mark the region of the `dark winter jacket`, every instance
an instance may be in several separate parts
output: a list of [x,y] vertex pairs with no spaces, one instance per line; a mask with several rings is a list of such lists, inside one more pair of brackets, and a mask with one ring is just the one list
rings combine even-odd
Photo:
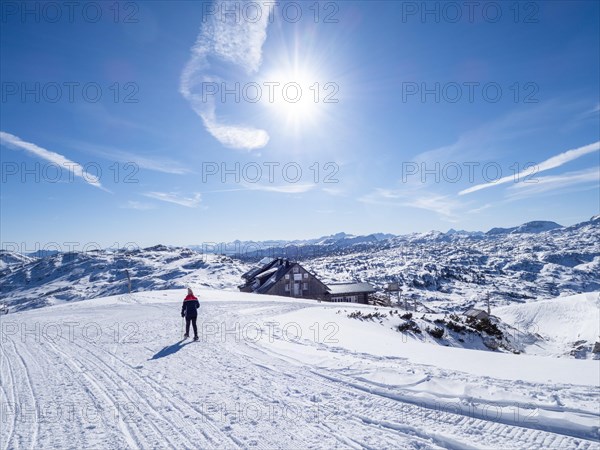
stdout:
[[193,318],[197,317],[197,311],[200,306],[198,299],[192,295],[187,295],[183,302],[181,313],[182,317],[184,316],[187,318]]

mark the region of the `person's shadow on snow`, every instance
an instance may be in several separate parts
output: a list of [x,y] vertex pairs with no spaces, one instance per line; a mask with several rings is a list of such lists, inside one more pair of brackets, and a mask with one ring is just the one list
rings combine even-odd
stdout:
[[172,345],[167,346],[162,349],[154,355],[148,360],[154,360],[168,356],[174,354],[185,346],[190,344],[193,341],[184,342],[186,341],[182,340]]

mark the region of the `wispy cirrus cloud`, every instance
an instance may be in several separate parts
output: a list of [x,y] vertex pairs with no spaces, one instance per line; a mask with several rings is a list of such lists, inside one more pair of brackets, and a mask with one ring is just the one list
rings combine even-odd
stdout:
[[186,197],[181,195],[177,193],[169,192],[147,192],[142,195],[151,198],[165,202],[171,203],[190,208],[195,208],[199,206],[201,202],[202,193],[195,193],[190,197]]
[[100,189],[110,192],[101,185],[99,178],[86,172],[83,167],[79,164],[58,153],[48,150],[30,142],[25,141],[14,135],[0,130],[0,144],[10,148],[22,150],[32,155],[71,171],[76,176],[82,179],[89,184]]
[[454,142],[420,153],[413,157],[413,161],[420,163],[440,163],[456,161],[471,160],[478,161],[484,158],[493,156],[508,143],[514,142],[544,127],[546,122],[551,122],[557,113],[558,108],[568,109],[573,107],[569,105],[561,105],[554,101],[550,101],[528,109],[512,111],[491,121],[483,123],[460,134]]
[[[540,163],[535,166],[535,174],[559,167],[569,162],[596,151],[600,150],[600,141],[584,146],[566,151],[550,158]],[[532,175],[532,169],[526,169],[515,175],[506,176],[491,182],[479,184],[463,190],[459,192],[459,195],[463,195],[478,191],[503,184],[515,181]]]
[[278,193],[293,194],[305,193],[315,188],[317,186],[314,184],[300,184],[278,185],[245,184],[245,188],[248,190],[261,191]]
[[390,189],[378,188],[373,192],[359,198],[358,201],[365,203],[381,205],[409,207],[431,211],[439,214],[447,221],[454,222],[458,220],[460,211],[464,211],[465,204],[449,195],[445,195],[412,189]]
[[169,158],[148,156],[144,156],[137,153],[107,146],[92,144],[78,141],[74,141],[69,144],[77,148],[110,160],[115,160],[126,163],[132,163],[141,168],[154,171],[171,174],[184,174],[192,172],[187,168],[183,167],[180,163]]
[[[230,20],[221,14],[206,15],[195,44],[192,49],[190,58],[183,70],[180,79],[180,92],[189,103],[202,120],[208,132],[226,147],[250,150],[264,147],[269,142],[269,135],[265,130],[245,125],[223,123],[217,118],[214,103],[203,98],[202,83],[216,80],[205,73],[210,67],[209,56],[242,68],[249,75],[257,72],[262,62],[262,47],[266,39],[268,23],[272,5],[262,4],[269,9],[263,12],[257,21],[241,20]],[[213,5],[216,11],[230,10],[239,6],[239,2],[227,0],[216,0]]]
[[130,200],[125,204],[121,206],[121,208],[126,209],[131,209],[143,211],[144,210],[148,210],[155,209],[155,205],[148,203],[141,202],[137,201],[132,201]]
[[340,188],[333,188],[325,187],[327,188],[322,188],[322,191],[330,195],[335,196],[341,196],[345,195],[345,193],[344,189]]
[[514,200],[533,196],[553,191],[559,190],[563,191],[568,188],[578,186],[585,189],[585,185],[590,185],[586,188],[598,188],[600,185],[600,166],[587,169],[569,172],[562,174],[536,178],[534,182],[523,182],[515,184],[509,187],[508,199]]
[[[438,162],[442,164],[446,162],[474,161],[479,162],[486,159],[499,157],[506,154],[507,148],[519,149],[524,138],[560,126],[564,125],[565,115],[570,115],[580,122],[581,116],[590,117],[597,115],[591,107],[588,101],[577,101],[561,98],[541,102],[536,105],[530,105],[525,109],[516,109],[492,120],[482,123],[459,134],[455,141],[448,144],[419,153],[412,158],[413,162],[432,164]],[[581,110],[585,110],[582,116]]]
[[215,113],[214,102],[210,101],[204,105],[204,109],[199,113],[207,130],[223,145],[230,148],[251,150],[264,147],[269,141],[269,134],[264,130],[242,125],[227,125],[219,122]]

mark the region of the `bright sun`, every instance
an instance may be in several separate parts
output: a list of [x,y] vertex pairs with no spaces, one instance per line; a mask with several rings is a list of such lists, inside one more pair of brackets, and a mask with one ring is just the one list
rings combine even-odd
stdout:
[[276,117],[284,122],[286,126],[297,129],[315,123],[322,111],[323,93],[323,84],[316,73],[311,70],[294,69],[285,71],[275,71],[263,80],[263,102],[273,113]]

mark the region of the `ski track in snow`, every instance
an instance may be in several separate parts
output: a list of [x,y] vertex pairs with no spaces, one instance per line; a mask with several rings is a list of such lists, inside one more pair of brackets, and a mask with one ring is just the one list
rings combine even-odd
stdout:
[[[2,408],[0,449],[85,448],[220,448],[274,448],[439,449],[501,448],[554,449],[600,449],[598,440],[585,434],[585,427],[567,427],[547,414],[569,414],[600,418],[592,409],[537,404],[548,420],[515,423],[505,416],[493,421],[476,408],[472,414],[436,410],[435,403],[447,400],[442,393],[413,390],[434,378],[448,377],[467,386],[476,379],[473,375],[427,366],[418,368],[429,374],[400,386],[390,386],[355,375],[350,367],[335,369],[306,364],[261,340],[236,338],[235,327],[253,323],[263,323],[263,319],[310,307],[308,303],[247,301],[204,301],[200,311],[199,330],[205,322],[220,323],[230,336],[212,335],[199,342],[180,342],[179,296],[171,294],[143,293],[124,297],[112,304],[89,302],[15,314],[4,320],[31,327],[73,321],[98,324],[103,332],[101,338],[86,340],[79,334],[52,339],[47,336],[6,334],[1,341],[0,390]],[[403,358],[381,357],[300,341],[295,345],[312,347],[327,357],[350,356],[370,365],[382,360],[390,364],[409,364]],[[591,390],[572,385],[568,398],[588,397]],[[490,379],[489,383],[510,388],[510,381]],[[526,383],[514,389],[544,389],[540,385]],[[134,324],[136,333],[130,334],[128,325]],[[16,412],[3,406],[17,405]],[[508,406],[500,398],[495,405]],[[274,339],[282,339],[276,331]],[[118,324],[119,334],[113,332]]]

